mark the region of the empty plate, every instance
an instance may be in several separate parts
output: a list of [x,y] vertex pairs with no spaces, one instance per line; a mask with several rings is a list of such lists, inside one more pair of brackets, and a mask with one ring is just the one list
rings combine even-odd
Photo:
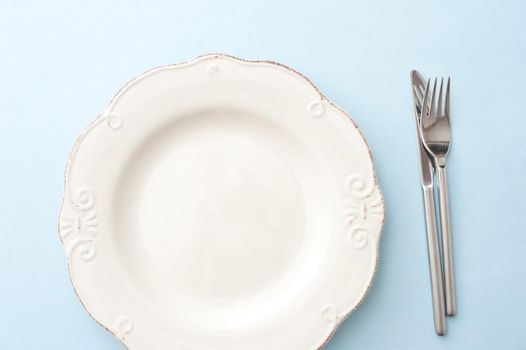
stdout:
[[325,343],[340,322],[354,310],[368,292],[376,269],[380,234],[384,216],[383,198],[376,180],[369,149],[362,135],[348,115],[329,101],[302,75],[280,64],[260,61],[246,61],[218,54],[199,57],[191,62],[154,69],[133,80],[117,93],[104,113],[87,128],[74,147],[66,170],[65,193],[60,216],[60,235],[66,251],[72,282],[80,300],[91,316],[133,350],[182,349],[266,349],[318,349]]

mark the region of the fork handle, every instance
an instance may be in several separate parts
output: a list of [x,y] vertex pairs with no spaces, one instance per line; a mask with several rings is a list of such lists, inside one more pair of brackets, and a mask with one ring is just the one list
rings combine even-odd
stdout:
[[441,264],[440,252],[438,235],[436,219],[434,191],[432,186],[424,186],[423,189],[425,213],[427,237],[429,263],[431,284],[434,316],[435,326],[435,330],[438,335],[444,335],[446,332],[446,319],[444,301],[443,278]]
[[442,244],[444,273],[445,289],[446,307],[446,314],[449,316],[455,316],[457,309],[453,258],[452,245],[452,238],[450,222],[449,205],[447,183],[446,169],[445,164],[442,166],[437,166],[437,176],[440,213],[440,218],[442,234]]

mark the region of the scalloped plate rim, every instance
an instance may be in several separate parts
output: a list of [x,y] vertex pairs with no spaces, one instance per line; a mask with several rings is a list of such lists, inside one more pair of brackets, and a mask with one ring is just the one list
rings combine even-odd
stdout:
[[[331,339],[334,334],[345,320],[363,303],[369,293],[378,270],[381,239],[385,222],[385,199],[378,181],[372,153],[365,137],[350,115],[326,96],[321,91],[308,77],[284,64],[271,60],[253,60],[240,58],[233,55],[221,53],[207,53],[179,63],[162,65],[146,71],[138,75],[131,79],[113,95],[109,102],[104,109],[80,134],[77,138],[68,157],[64,172],[64,182],[63,189],[64,193],[62,197],[59,212],[59,220],[60,220],[64,207],[65,202],[67,201],[68,177],[69,171],[77,150],[86,135],[99,123],[104,121],[106,113],[116,100],[132,86],[151,74],[162,70],[190,66],[205,60],[212,58],[224,58],[249,64],[266,64],[275,66],[281,69],[287,70],[306,82],[319,94],[321,100],[336,109],[343,114],[359,133],[367,148],[372,166],[373,181],[373,185],[379,192],[383,212],[379,231],[377,233],[375,260],[374,268],[369,278],[368,284],[363,294],[354,305],[350,305],[347,310],[343,310],[344,316],[339,318],[333,323],[329,333],[324,336],[319,342],[315,349],[319,350],[325,346]],[[127,349],[131,349],[124,339],[121,337],[106,324],[95,317],[84,303],[72,279],[72,270],[70,261],[70,257],[66,255],[67,261],[68,275],[75,294],[83,307],[93,320],[115,337]],[[64,239],[60,232],[60,224],[59,223],[57,231],[60,241],[66,249]]]

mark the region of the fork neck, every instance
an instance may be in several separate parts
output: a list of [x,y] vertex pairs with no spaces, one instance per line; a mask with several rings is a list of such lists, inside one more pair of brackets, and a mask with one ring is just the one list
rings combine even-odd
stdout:
[[446,166],[446,157],[437,157],[435,158],[436,166],[438,167],[442,167],[442,168]]

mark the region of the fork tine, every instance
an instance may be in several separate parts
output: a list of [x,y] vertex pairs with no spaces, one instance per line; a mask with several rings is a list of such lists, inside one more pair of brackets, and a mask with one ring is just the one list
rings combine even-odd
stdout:
[[433,88],[431,101],[430,104],[430,110],[429,117],[434,118],[436,117],[436,113],[435,98],[436,94],[437,78],[434,79],[434,84]]
[[429,107],[428,103],[429,99],[429,94],[430,80],[428,79],[426,86],[423,100],[422,105],[422,111],[420,117],[421,119],[428,115],[429,111]]
[[443,116],[442,111],[443,111],[442,102],[443,81],[443,78],[442,77],[440,84],[440,86],[438,96],[438,104],[437,109],[438,109],[437,113],[437,117],[439,117],[439,118]]
[[446,89],[445,104],[445,117],[449,119],[450,117],[450,77],[448,77],[447,85]]

